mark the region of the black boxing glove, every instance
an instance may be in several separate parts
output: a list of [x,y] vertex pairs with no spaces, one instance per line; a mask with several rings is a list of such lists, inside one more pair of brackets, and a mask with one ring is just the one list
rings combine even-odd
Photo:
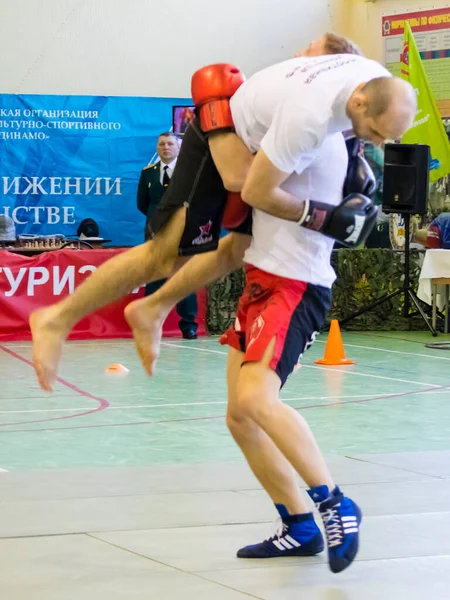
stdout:
[[303,214],[298,223],[301,227],[318,232],[337,241],[346,246],[353,248],[358,246],[365,241],[376,223],[379,207],[374,206],[370,199],[361,194],[349,194],[338,207],[311,200],[306,200]]
[[351,194],[362,194],[370,199],[376,190],[376,180],[372,170],[365,158],[358,154],[350,157],[348,166],[346,178],[344,182],[343,193],[344,198]]

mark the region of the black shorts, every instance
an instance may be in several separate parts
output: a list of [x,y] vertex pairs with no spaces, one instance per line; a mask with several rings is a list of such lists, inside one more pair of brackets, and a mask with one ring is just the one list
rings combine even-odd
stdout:
[[175,169],[169,185],[156,211],[150,221],[150,229],[153,235],[158,234],[166,225],[174,214],[184,205],[187,209],[186,223],[179,247],[179,255],[186,256],[216,250],[221,230],[221,224],[227,196],[222,180],[215,166],[210,152],[207,138],[200,129],[197,119],[195,119],[184,135],[183,141]]

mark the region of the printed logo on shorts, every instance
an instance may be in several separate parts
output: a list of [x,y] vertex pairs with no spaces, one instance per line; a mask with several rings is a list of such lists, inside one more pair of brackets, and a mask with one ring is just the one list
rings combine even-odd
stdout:
[[309,340],[307,341],[303,350],[300,354],[298,358],[297,362],[300,366],[298,367],[299,369],[301,365],[300,364],[301,359],[302,359],[304,354],[307,350],[311,348],[320,332],[318,331],[313,331],[311,335]]
[[213,236],[210,233],[212,225],[212,221],[210,219],[206,225],[202,226],[199,227],[200,231],[200,235],[197,237],[192,241],[192,245],[200,245],[205,244],[213,240]]
[[251,329],[250,336],[250,340],[247,346],[248,349],[258,338],[262,332],[264,328],[265,324],[264,318],[260,315],[254,322]]

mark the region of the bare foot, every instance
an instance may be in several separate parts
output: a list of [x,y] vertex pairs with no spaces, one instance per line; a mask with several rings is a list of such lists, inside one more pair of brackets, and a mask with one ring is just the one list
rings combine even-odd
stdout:
[[125,309],[124,314],[126,319],[132,330],[138,353],[146,373],[150,376],[154,375],[157,358],[159,357],[163,323],[167,315],[158,304],[151,302],[149,298],[143,298],[130,303]]
[[40,309],[31,314],[29,321],[33,339],[33,344],[32,361],[41,389],[45,391],[53,391],[53,383],[56,377],[58,367],[62,352],[63,344],[68,333],[67,330],[58,325],[59,317],[59,308],[55,305]]

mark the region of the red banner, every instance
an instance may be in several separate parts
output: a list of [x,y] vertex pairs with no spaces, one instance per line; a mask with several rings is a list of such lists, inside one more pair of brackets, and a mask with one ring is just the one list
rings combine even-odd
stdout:
[[[27,340],[31,338],[28,323],[30,313],[40,307],[54,303],[70,293],[102,263],[123,251],[119,249],[102,250],[65,250],[43,253],[32,258],[0,250],[0,337],[1,341]],[[71,334],[70,339],[90,339],[132,337],[123,315],[124,308],[131,301],[144,295],[144,287],[122,299],[100,310],[79,322]],[[163,330],[164,336],[174,336],[181,335],[178,326],[179,317],[174,310],[166,320]],[[198,335],[205,335],[205,292],[199,292]]]
[[403,34],[405,21],[409,21],[413,33],[418,32],[431,31],[450,28],[450,8],[437,9],[386,16],[382,18],[383,37]]

